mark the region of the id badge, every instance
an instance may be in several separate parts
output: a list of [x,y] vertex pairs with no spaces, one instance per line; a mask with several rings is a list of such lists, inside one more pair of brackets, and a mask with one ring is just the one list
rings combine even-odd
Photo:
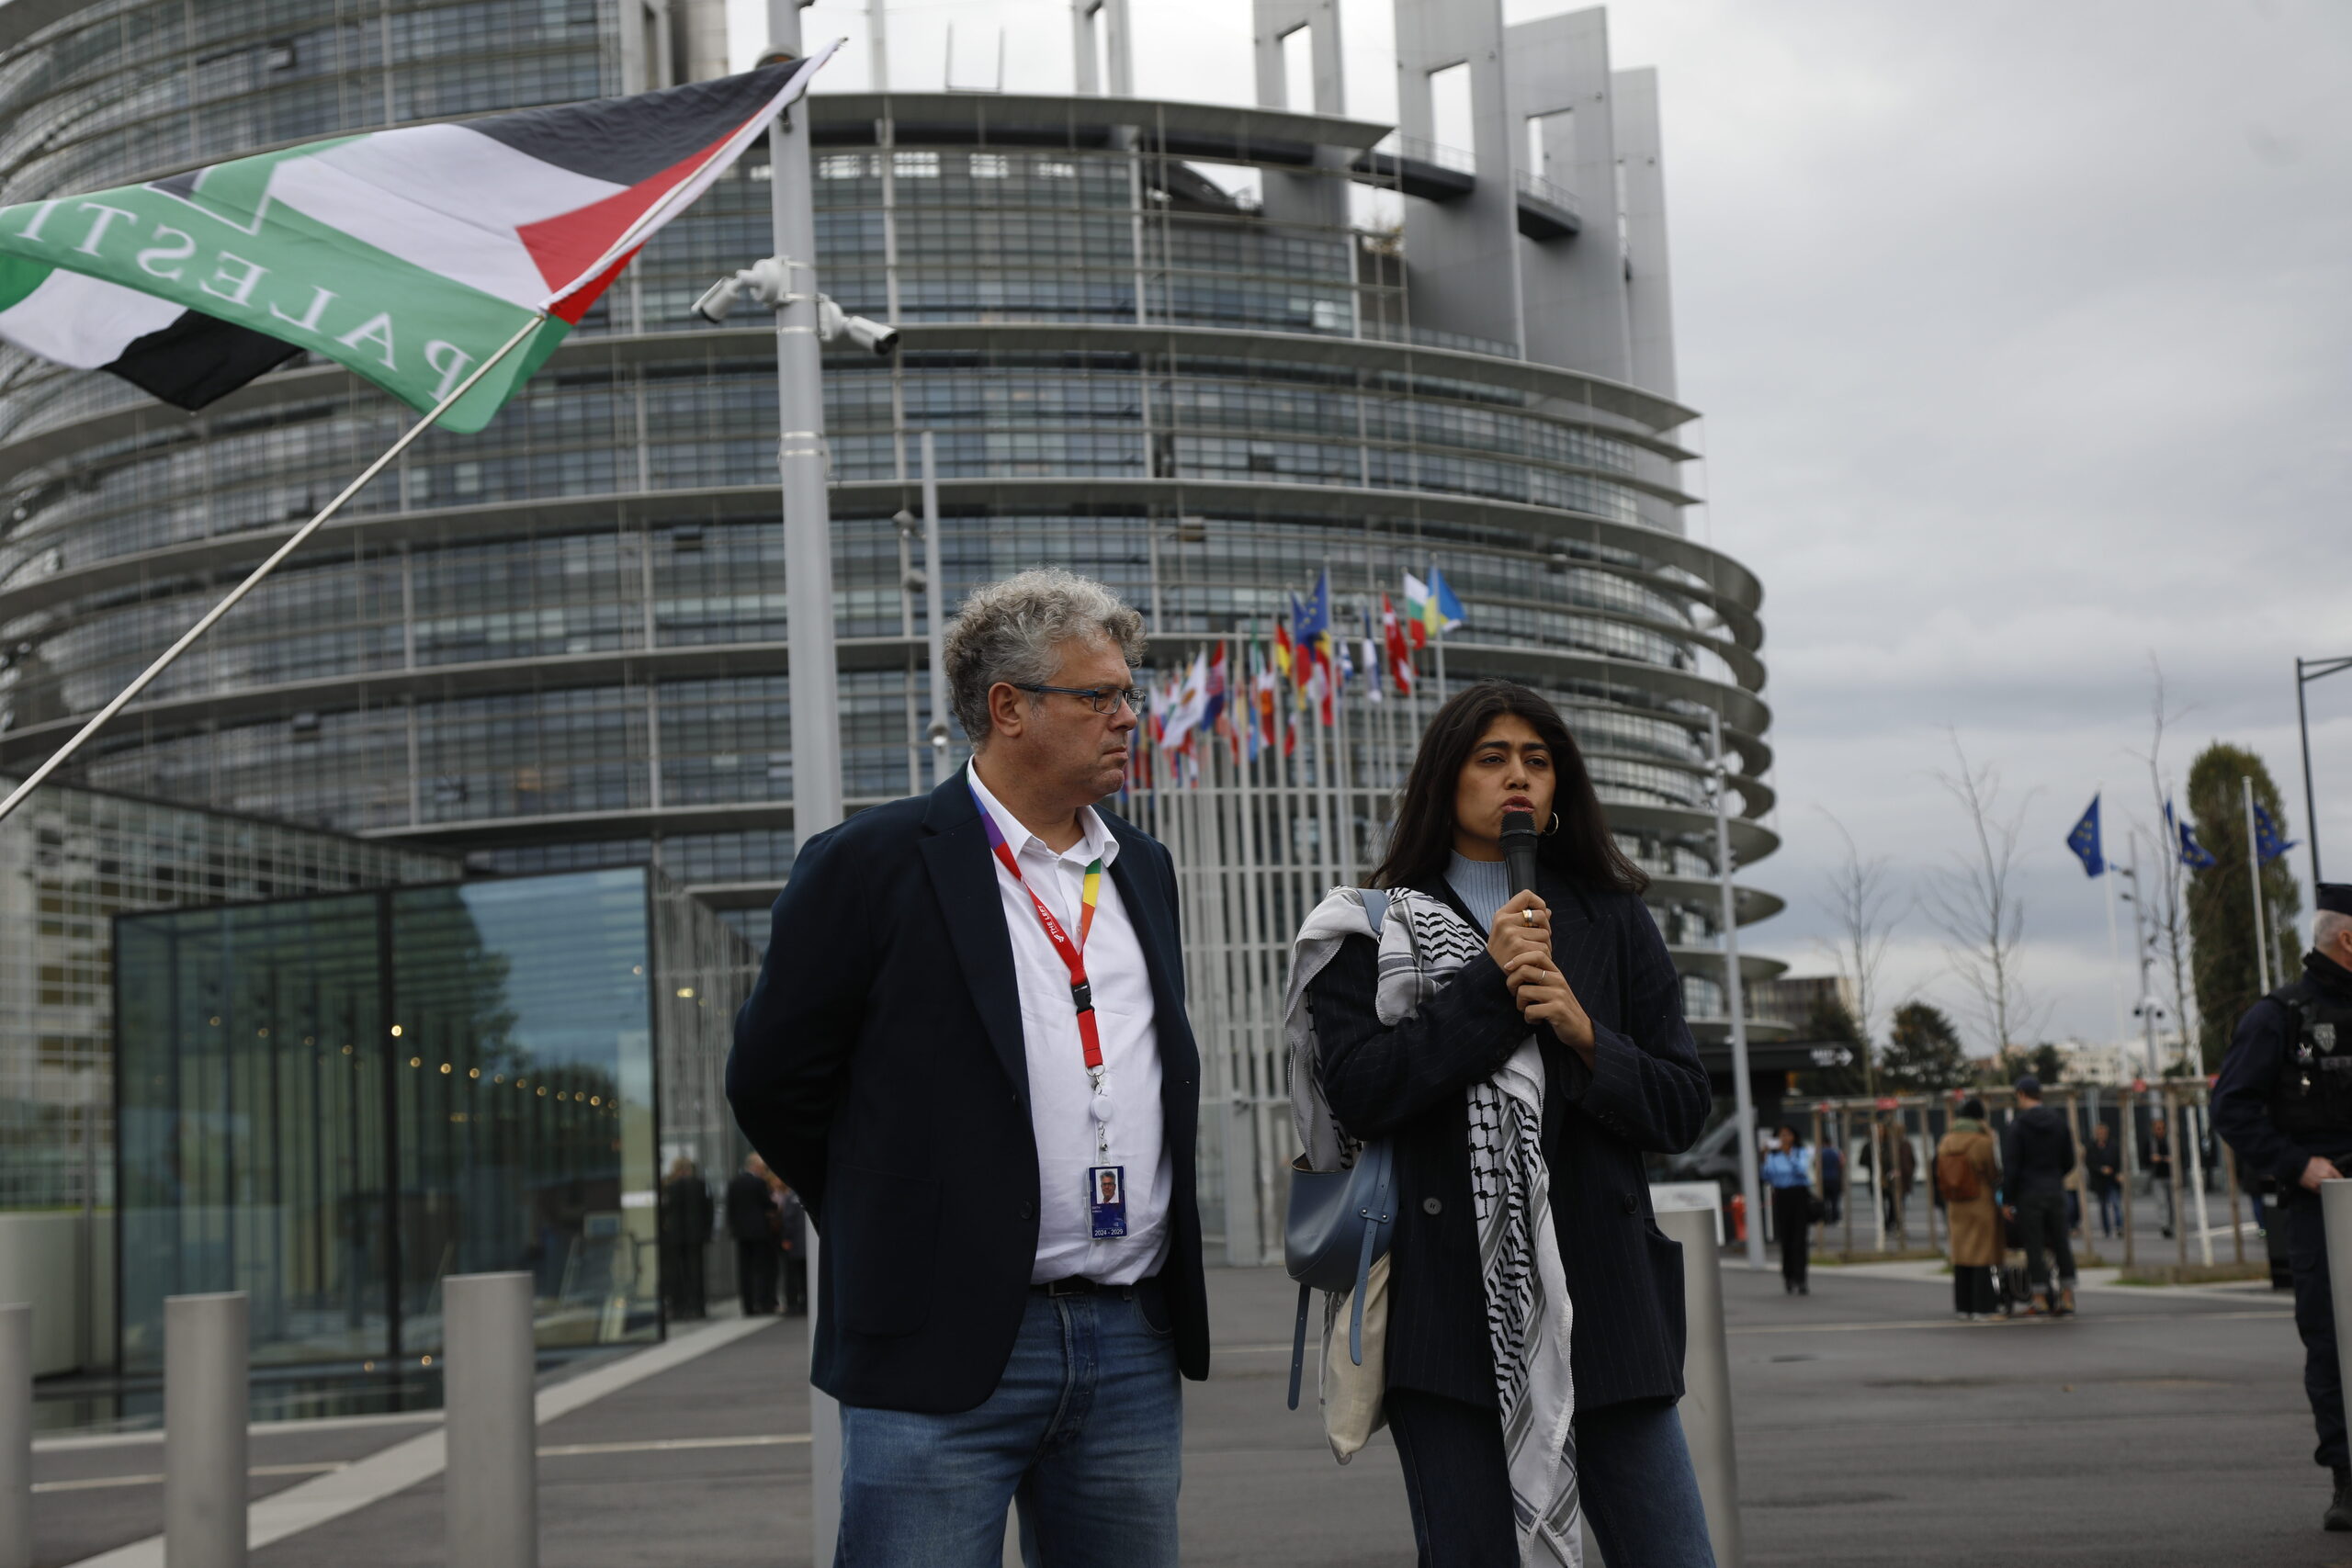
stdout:
[[1091,1167],[1088,1176],[1089,1197],[1091,1217],[1091,1235],[1094,1239],[1124,1238],[1127,1234],[1124,1166],[1106,1166]]

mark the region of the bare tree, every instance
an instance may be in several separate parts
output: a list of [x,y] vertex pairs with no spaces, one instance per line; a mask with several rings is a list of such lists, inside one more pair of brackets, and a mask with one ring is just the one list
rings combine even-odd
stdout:
[[1890,864],[1885,856],[1862,857],[1850,833],[1834,814],[1819,808],[1841,839],[1844,858],[1822,878],[1823,899],[1838,931],[1835,941],[1818,942],[1853,995],[1855,1022],[1865,1049],[1865,1072],[1870,1093],[1875,1095],[1875,1072],[1871,1057],[1880,970],[1893,933],[1908,908],[1898,906],[1890,880]]
[[2132,753],[2147,767],[2154,818],[2162,828],[2146,829],[2155,844],[2154,886],[2136,888],[2151,931],[2140,956],[2143,995],[2154,990],[2147,977],[2154,969],[2158,984],[2170,983],[2159,999],[2168,1006],[2177,1032],[2184,1066],[2194,1030],[2187,1007],[2191,996],[2186,875],[2179,825],[2175,819],[2171,784],[2163,768],[2162,750],[2167,730],[2190,710],[2168,705],[2167,691],[2160,662],[2151,651],[2151,743],[2145,753]]
[[[1894,908],[1887,860],[1882,856],[1864,859],[1844,824],[1824,807],[1823,812],[1838,833],[1845,851],[1842,862],[1823,878],[1824,896],[1839,933],[1837,941],[1821,944],[1854,995],[1854,1020],[1860,1047],[1864,1093],[1874,1105],[1878,1098],[1880,1050],[1874,1043],[1873,1023],[1879,971],[1901,911]],[[1874,1111],[1867,1120],[1868,1147],[1865,1156],[1871,1216],[1877,1249],[1885,1249],[1886,1215],[1879,1184],[1886,1153],[1883,1126]],[[1846,1219],[1846,1247],[1851,1251],[1854,1218],[1849,1207]],[[1838,1117],[1839,1144],[1850,1142],[1844,1112]]]
[[1925,898],[1933,919],[1948,938],[1947,955],[1951,971],[1968,991],[1971,1006],[1996,1054],[2032,1028],[2034,1010],[2022,984],[2020,962],[2026,908],[2017,886],[2018,846],[2030,792],[2005,813],[1998,767],[1971,765],[1955,729],[1950,732],[1957,770],[1934,775],[1967,815],[1972,847],[1953,853],[1951,865],[1931,875]]

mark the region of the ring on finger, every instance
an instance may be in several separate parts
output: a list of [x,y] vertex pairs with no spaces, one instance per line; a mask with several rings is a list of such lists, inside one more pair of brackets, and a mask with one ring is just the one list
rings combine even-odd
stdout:
[[1536,915],[1534,910],[1531,908],[1521,909],[1522,924],[1532,926],[1536,923]]

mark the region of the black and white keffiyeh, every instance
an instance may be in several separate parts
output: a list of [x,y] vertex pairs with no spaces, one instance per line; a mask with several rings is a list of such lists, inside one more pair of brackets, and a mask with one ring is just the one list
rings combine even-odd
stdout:
[[[1582,1568],[1580,1503],[1576,1470],[1570,1341],[1573,1318],[1549,1199],[1549,1179],[1541,1146],[1545,1075],[1532,1032],[1492,1077],[1468,1088],[1469,1153],[1482,1275],[1521,1563]],[[1321,1171],[1350,1164],[1357,1146],[1333,1117],[1320,1088],[1312,1019],[1305,1004],[1306,988],[1346,938],[1374,931],[1361,888],[1334,889],[1309,916],[1295,941],[1285,1018],[1295,1118],[1310,1166]],[[1412,1016],[1487,946],[1484,938],[1444,901],[1408,889],[1389,893],[1386,918],[1378,924],[1377,1017],[1390,1026]]]

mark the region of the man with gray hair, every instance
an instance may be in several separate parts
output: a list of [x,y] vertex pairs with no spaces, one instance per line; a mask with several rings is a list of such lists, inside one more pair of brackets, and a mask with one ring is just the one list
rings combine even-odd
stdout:
[[1145,647],[1140,618],[1101,584],[1046,568],[975,590],[945,633],[944,673],[973,759],[932,793],[866,810],[799,847],[758,983],[738,1017],[727,1092],[745,1135],[802,1198],[821,1241],[811,1381],[842,1403],[841,1562],[916,1568],[997,1568],[1007,1507],[1017,1502],[1026,1562],[1175,1568],[1182,1422],[1179,1377],[1206,1377],[1208,1337],[1193,1163],[1200,1061],[1186,1019],[1172,864],[1165,848],[1099,806],[1123,785],[1144,699],[1133,676]]
[[2352,1530],[2352,1472],[2320,1188],[2352,1166],[2352,885],[2318,883],[2312,952],[2304,958],[2302,976],[2256,1002],[2242,1017],[2212,1091],[2212,1122],[2246,1168],[2272,1179],[2281,1192],[2296,1297],[2295,1322],[2306,1351],[2305,1384],[2318,1438],[2314,1461],[2334,1474],[2334,1495],[2322,1522],[2328,1531]]

